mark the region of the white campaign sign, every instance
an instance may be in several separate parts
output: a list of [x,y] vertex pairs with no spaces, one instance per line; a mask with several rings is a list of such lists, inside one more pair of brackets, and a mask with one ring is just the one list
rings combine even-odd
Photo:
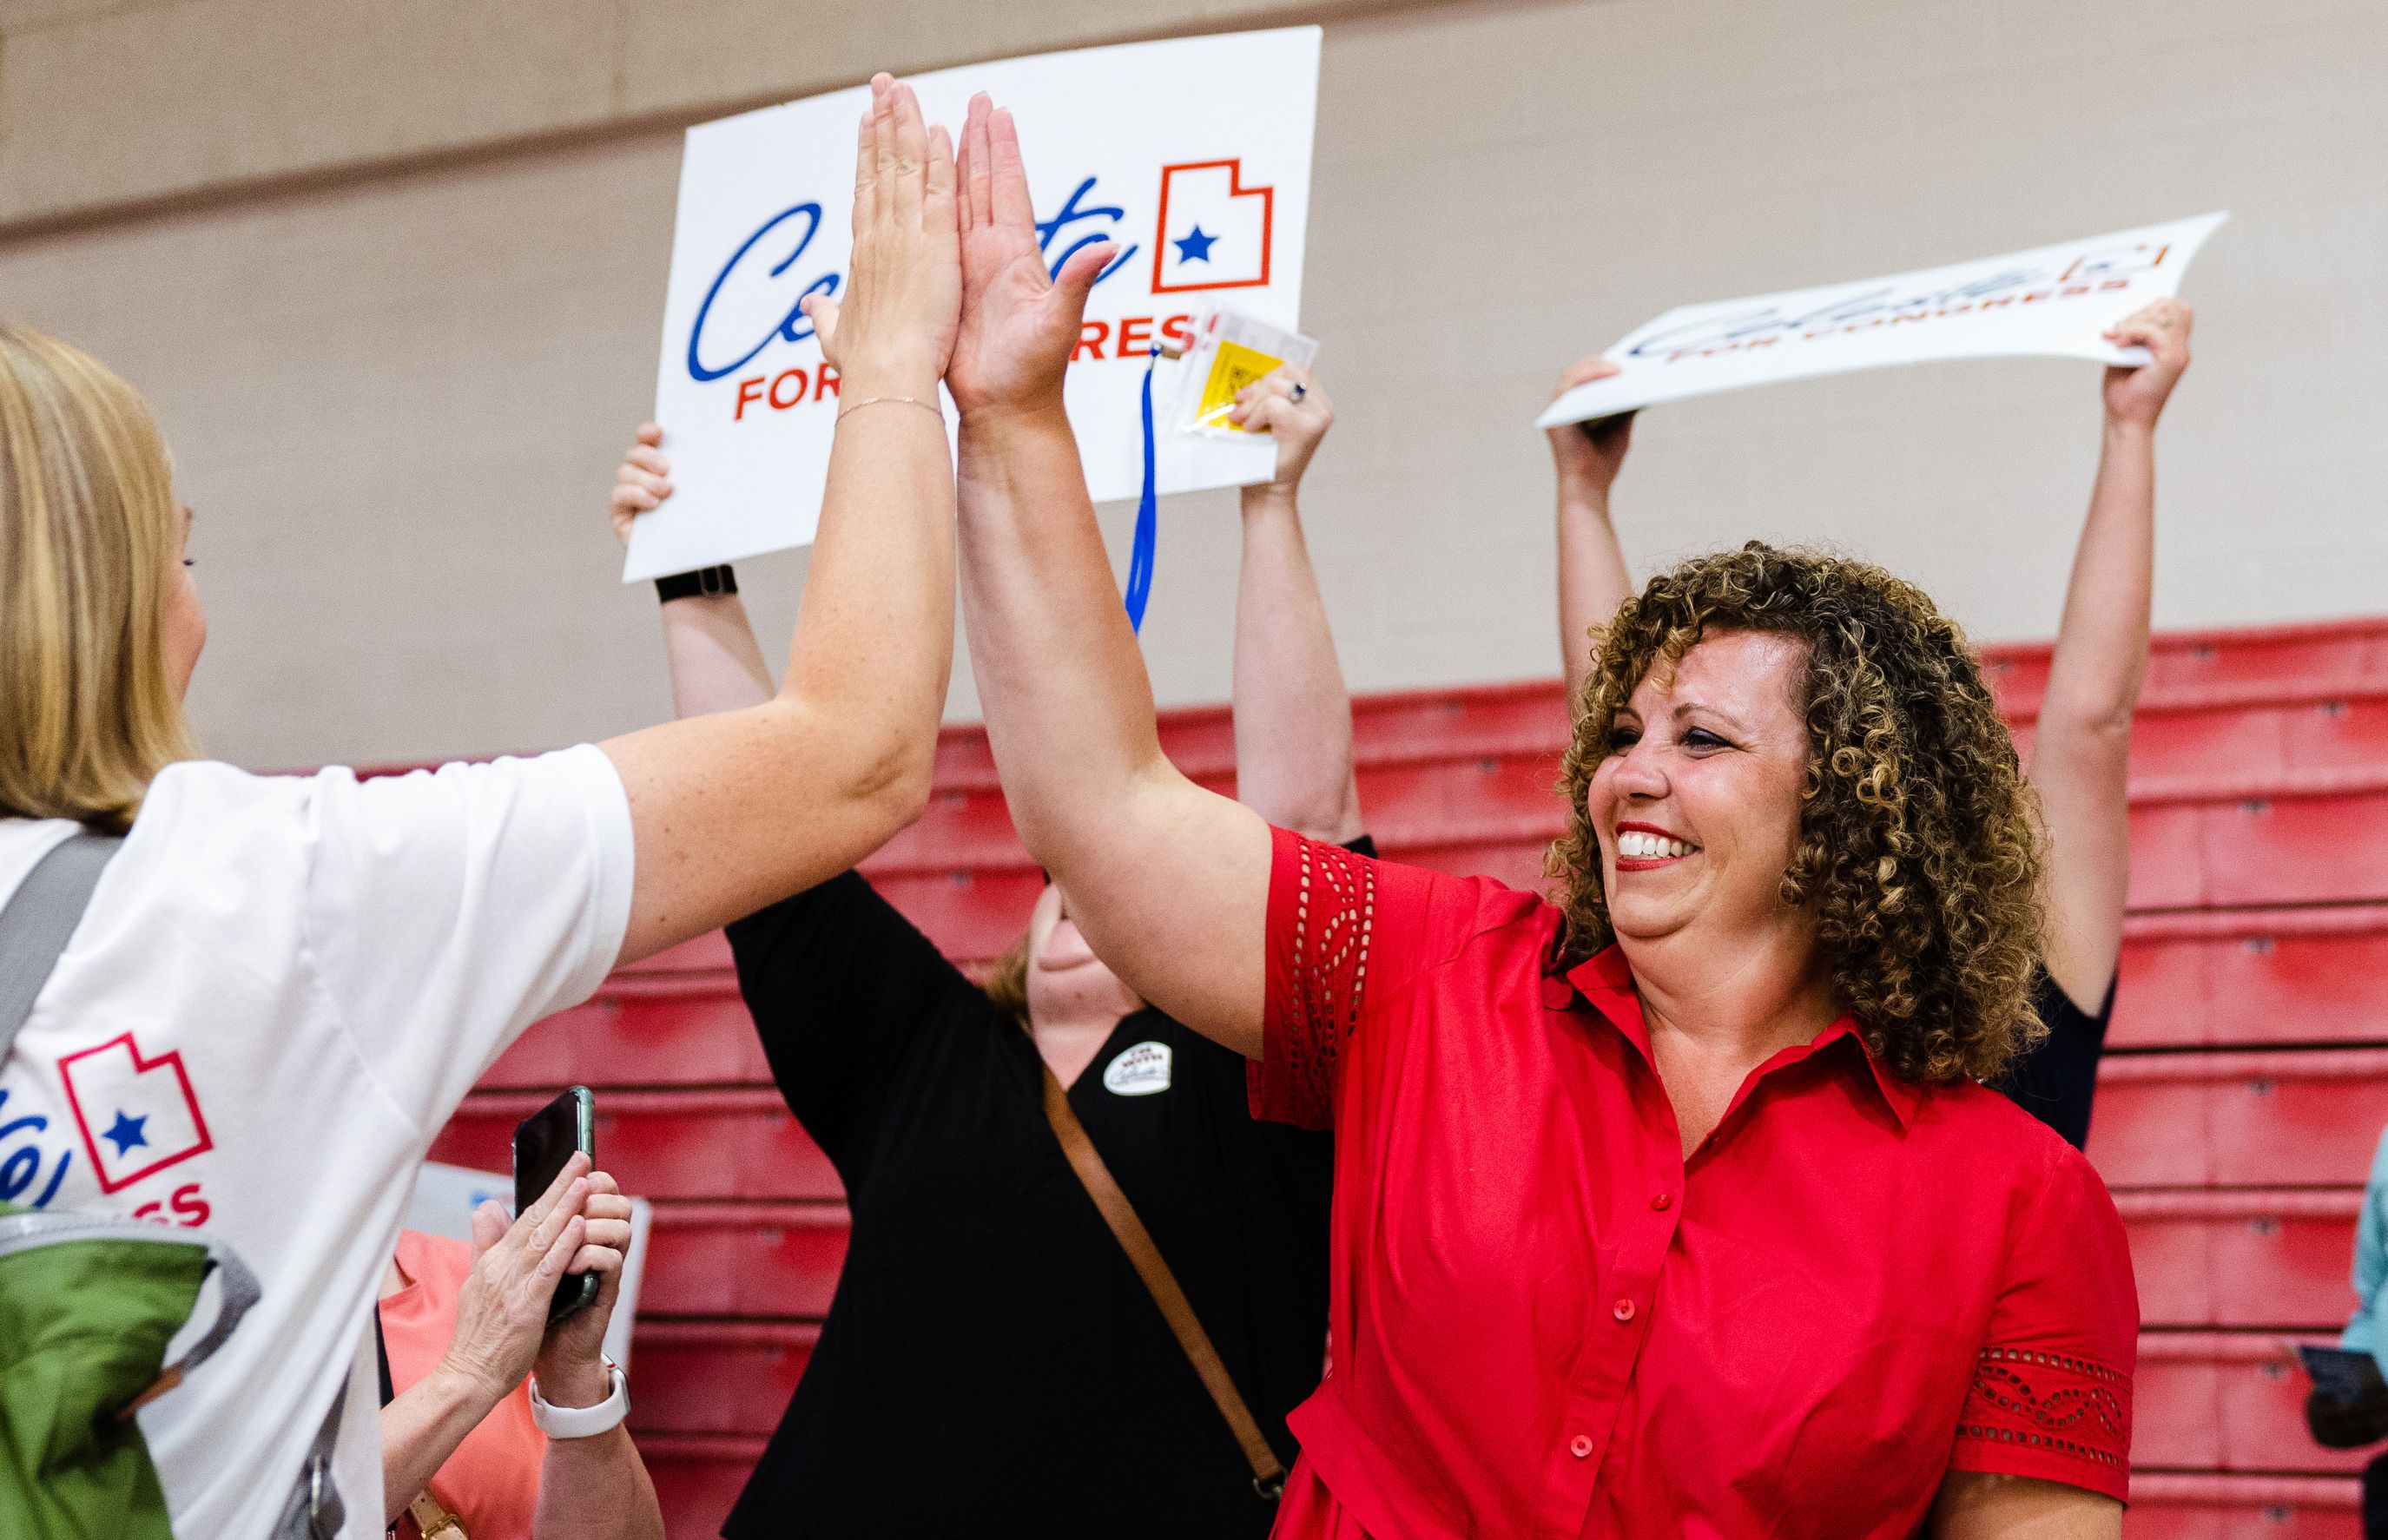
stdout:
[[[959,132],[970,95],[983,90],[1015,115],[1049,267],[1093,240],[1111,239],[1118,251],[1093,290],[1065,390],[1091,494],[1098,502],[1137,497],[1142,485],[1140,389],[1151,345],[1187,340],[1189,318],[1214,299],[1288,330],[1298,330],[1321,32],[1306,27],[1074,51],[960,68],[911,79],[928,120]],[[840,294],[849,250],[854,136],[869,89],[858,87],[692,127],[686,139],[655,398],[675,490],[666,506],[636,521],[624,580],[677,573],[811,541],[817,524],[837,403],[835,378],[796,303],[807,293]],[[1166,493],[1265,481],[1274,472],[1274,445],[1162,432],[1157,438],[1157,489]],[[1177,389],[1166,360],[1154,384],[1157,403]]]
[[1936,269],[1809,289],[1678,308],[1636,330],[1605,353],[1621,372],[1568,392],[1536,420],[1543,427],[1582,422],[1670,400],[1774,382],[1928,360],[2019,355],[2076,357],[2113,363],[2145,362],[2144,349],[2117,347],[2102,340],[2102,332],[2151,301],[2175,295],[2189,261],[2228,214],[2214,214]]

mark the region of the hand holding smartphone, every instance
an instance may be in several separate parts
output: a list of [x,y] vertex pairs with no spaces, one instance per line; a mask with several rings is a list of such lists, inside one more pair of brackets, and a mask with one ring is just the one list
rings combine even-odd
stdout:
[[[594,1129],[593,1096],[588,1088],[575,1085],[517,1125],[514,1134],[513,1154],[515,1214],[520,1215],[547,1191],[575,1152],[589,1155],[594,1167]],[[551,1326],[595,1302],[601,1282],[594,1273],[567,1274],[558,1284],[547,1318]]]

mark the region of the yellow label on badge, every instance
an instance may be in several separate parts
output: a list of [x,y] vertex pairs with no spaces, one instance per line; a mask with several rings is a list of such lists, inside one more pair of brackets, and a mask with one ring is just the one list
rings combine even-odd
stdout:
[[1198,405],[1196,420],[1199,424],[1241,432],[1248,431],[1227,418],[1238,393],[1279,367],[1282,360],[1223,337],[1216,345],[1216,353]]

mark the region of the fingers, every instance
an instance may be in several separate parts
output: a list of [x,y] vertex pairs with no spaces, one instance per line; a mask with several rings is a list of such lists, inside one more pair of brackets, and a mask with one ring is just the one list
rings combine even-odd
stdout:
[[1553,394],[1554,399],[1569,391],[1594,381],[1613,376],[1620,372],[1620,366],[1607,358],[1595,355],[1576,361],[1564,372]]
[[663,436],[663,431],[659,425],[652,421],[641,425],[634,435],[635,442],[640,445],[650,447],[659,447]]
[[839,324],[840,309],[837,302],[821,294],[809,294],[800,299],[800,309],[812,324],[826,360],[834,367],[839,362],[834,337]]
[[589,1157],[576,1150],[545,1193],[517,1218],[510,1240],[517,1233],[523,1237],[521,1243],[532,1251],[543,1250],[553,1239],[558,1230],[578,1212],[587,1193],[586,1175],[590,1168]]
[[872,94],[873,175],[875,193],[883,196],[890,189],[897,156],[895,82],[889,74],[882,72],[873,76],[870,84]]
[[492,1198],[483,1202],[474,1209],[471,1218],[473,1257],[476,1262],[506,1236],[509,1227],[509,1221],[502,1205]]
[[[1008,109],[992,108],[987,127],[990,159],[990,193],[993,221],[1020,230],[1034,229],[1035,221],[1015,125]],[[1108,260],[1110,248],[1106,242],[1104,260]]]
[[958,215],[956,209],[957,174],[951,136],[944,125],[937,125],[928,134],[928,157],[924,179],[923,227],[934,232],[955,229]]
[[921,224],[926,196],[926,178],[930,151],[930,135],[912,88],[908,83],[896,82],[890,92],[894,148],[891,170],[895,206],[890,212],[917,228]]
[[[877,139],[873,107],[865,107],[858,125],[853,226],[857,235],[870,221],[875,201]],[[874,106],[876,90],[874,82]]]
[[533,1274],[538,1282],[553,1293],[553,1285],[567,1272],[586,1244],[586,1221],[577,1214],[565,1221],[558,1232],[544,1247]]
[[1074,252],[1064,263],[1053,283],[1073,321],[1082,312],[1089,292],[1114,253],[1114,247],[1110,241],[1101,241]]
[[667,476],[669,470],[669,461],[659,449],[644,442],[632,447],[625,456],[626,464],[634,466],[658,476]]
[[982,92],[972,96],[966,114],[958,171],[961,183],[961,228],[968,230],[993,224],[992,170],[988,132],[991,106],[989,97]]

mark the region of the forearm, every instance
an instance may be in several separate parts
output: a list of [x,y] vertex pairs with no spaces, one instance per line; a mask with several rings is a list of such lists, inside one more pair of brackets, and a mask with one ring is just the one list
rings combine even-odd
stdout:
[[381,1409],[380,1425],[383,1453],[385,1523],[394,1522],[463,1441],[502,1399],[443,1363],[396,1396]]
[[1343,844],[1356,838],[1362,827],[1353,764],[1351,703],[1290,487],[1273,485],[1244,488],[1241,505],[1243,526],[1234,642],[1234,726],[1238,799],[1269,822],[1319,839]]
[[821,515],[781,697],[815,706],[873,754],[926,767],[934,750],[934,725],[942,713],[952,656],[954,598],[953,537],[955,510],[953,471],[942,414],[907,402],[886,401],[850,412],[837,423]]
[[1607,625],[1632,590],[1630,574],[1611,521],[1608,490],[1576,485],[1563,477],[1559,484],[1556,512],[1560,647],[1569,711],[1575,713],[1591,663],[1591,630]]
[[638,850],[631,918],[619,960],[629,962],[746,915],[847,869],[915,817],[925,801],[953,643],[952,483],[941,419],[920,408],[893,402],[853,413],[838,426],[823,513],[785,681],[776,695],[749,709],[714,712],[610,740],[603,745],[628,791]]
[[1048,413],[966,417],[961,433],[959,486],[962,591],[977,685],[994,752],[1021,837],[1040,860],[1064,873],[1083,847],[1099,846],[1089,811],[1127,800],[1144,776],[1175,772],[1160,750],[1150,691],[1085,489],[1073,434],[1057,402]]
[[618,1426],[605,1433],[583,1438],[548,1440],[532,1528],[536,1540],[660,1540],[665,1532],[659,1505],[650,1478],[626,1427]]
[[2124,736],[2145,675],[2150,637],[2153,575],[2154,498],[2153,430],[2147,425],[2109,423],[2104,429],[2098,474],[2074,562],[2041,711],[2042,720],[2064,731],[2097,727]]
[[660,605],[665,647],[676,715],[683,718],[755,706],[769,701],[777,692],[741,599],[735,594],[687,596]]
[[2145,673],[2149,642],[2153,529],[2153,464],[2151,429],[2110,423],[2065,600],[2064,615],[2037,724],[2030,772],[2047,837],[2044,963],[2074,1002],[2092,1009],[2113,977],[2119,953],[2129,877],[2128,769],[2131,716]]
[[964,422],[960,483],[962,592],[977,682],[1007,799],[1023,843],[1071,895],[1072,911],[1093,949],[1144,999],[1239,1053],[1259,1053],[1264,923],[1271,844],[1266,826],[1251,811],[1192,785],[1160,749],[1150,691],[1092,513],[1070,429],[1057,401],[1047,415]]

